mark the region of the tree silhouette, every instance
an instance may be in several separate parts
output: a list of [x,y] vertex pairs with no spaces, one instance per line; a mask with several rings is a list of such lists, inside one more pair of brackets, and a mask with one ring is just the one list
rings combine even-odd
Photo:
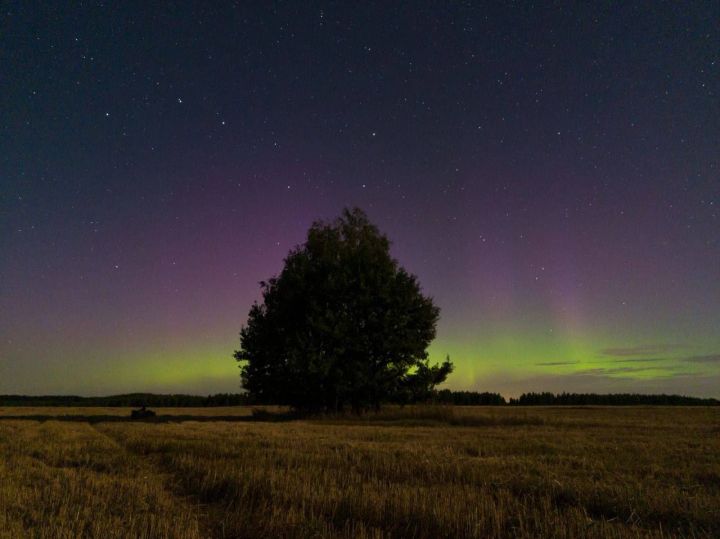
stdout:
[[349,406],[356,412],[379,405],[383,401],[396,398],[399,393],[426,394],[452,371],[452,364],[447,360],[440,366],[429,366],[426,348],[435,336],[439,310],[422,292],[415,276],[408,273],[389,254],[389,241],[358,208],[344,211],[340,218],[331,223],[315,222],[308,231],[306,243],[290,251],[280,276],[261,283],[263,302],[252,305],[247,324],[240,331],[241,349],[233,355],[240,362],[243,387],[259,402],[285,403],[304,410],[341,410]]

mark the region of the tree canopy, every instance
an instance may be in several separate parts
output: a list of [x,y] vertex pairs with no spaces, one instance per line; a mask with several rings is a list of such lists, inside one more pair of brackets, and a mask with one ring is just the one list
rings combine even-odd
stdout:
[[435,336],[439,312],[431,298],[424,296],[416,277],[405,270],[389,255],[390,242],[358,208],[344,211],[334,222],[315,222],[308,231],[306,243],[289,252],[280,275],[262,283],[262,302],[252,305],[247,323],[240,331],[241,348],[233,356],[240,362],[243,387],[259,402],[285,403],[304,410],[340,410],[349,407],[356,411],[378,406],[385,400],[407,400],[420,398],[445,379],[453,369],[449,359],[440,365],[430,365],[426,349]]

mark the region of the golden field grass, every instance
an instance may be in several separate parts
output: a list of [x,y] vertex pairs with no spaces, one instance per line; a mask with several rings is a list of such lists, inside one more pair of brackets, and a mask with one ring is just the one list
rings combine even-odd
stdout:
[[249,408],[159,409],[157,421],[125,422],[129,409],[89,408],[0,408],[0,538],[226,537],[477,537],[481,538],[582,537],[720,537],[720,408],[609,407],[485,408],[422,407],[386,408],[379,414],[358,418],[328,417],[309,420],[265,421],[253,419]]

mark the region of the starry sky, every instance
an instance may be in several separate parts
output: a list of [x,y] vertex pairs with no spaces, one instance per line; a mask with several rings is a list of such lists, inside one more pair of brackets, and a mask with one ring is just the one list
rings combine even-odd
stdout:
[[312,220],[337,217],[343,207],[360,206],[391,239],[393,256],[417,277],[442,310],[437,339],[429,350],[434,361],[449,355],[457,367],[446,387],[516,395],[525,391],[667,392],[720,398],[720,6],[718,2],[610,2],[543,6],[520,2],[117,2],[76,4],[9,1],[0,11],[0,393],[96,395],[134,391],[206,393],[239,391],[239,373],[232,354],[252,302],[260,298],[259,281],[278,273],[289,249],[302,242]]

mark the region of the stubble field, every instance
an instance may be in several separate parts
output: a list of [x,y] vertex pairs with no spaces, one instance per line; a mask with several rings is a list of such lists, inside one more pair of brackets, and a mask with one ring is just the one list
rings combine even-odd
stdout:
[[412,407],[388,409],[371,417],[288,420],[268,414],[252,417],[249,408],[159,409],[156,421],[127,422],[128,409],[78,408],[0,408],[0,538],[45,537],[178,537],[480,537],[484,538],[577,537],[720,537],[720,408],[604,407],[490,408]]

